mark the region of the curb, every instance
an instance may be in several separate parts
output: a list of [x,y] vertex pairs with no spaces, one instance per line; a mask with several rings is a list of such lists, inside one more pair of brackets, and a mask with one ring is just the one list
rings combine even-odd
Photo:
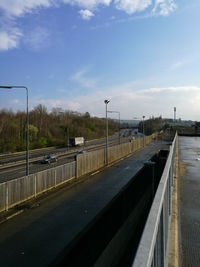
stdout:
[[0,224],[1,224],[9,220],[10,219],[11,219],[20,214],[24,212],[23,208],[22,210],[20,210],[4,218],[0,220]]

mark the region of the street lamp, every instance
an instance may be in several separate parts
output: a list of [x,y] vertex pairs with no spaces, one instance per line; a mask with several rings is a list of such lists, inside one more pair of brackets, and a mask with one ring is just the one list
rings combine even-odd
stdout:
[[142,116],[143,120],[143,147],[145,145],[144,142],[145,135],[144,124],[144,120],[145,116]]
[[106,111],[109,113],[117,113],[119,116],[119,131],[118,129],[119,135],[119,145],[120,143],[120,112],[118,111]]
[[26,175],[29,175],[29,122],[28,105],[28,88],[24,86],[1,86],[0,84],[0,88],[6,89],[19,88],[25,88],[26,90],[26,131],[27,129],[26,136]]
[[107,110],[107,106],[110,101],[108,100],[104,100],[105,105],[106,109],[106,164],[108,164],[108,125]]

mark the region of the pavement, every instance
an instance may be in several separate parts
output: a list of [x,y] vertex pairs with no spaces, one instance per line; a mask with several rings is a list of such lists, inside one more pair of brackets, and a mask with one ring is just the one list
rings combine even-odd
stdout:
[[180,265],[182,267],[200,267],[200,192],[200,137],[179,137],[179,169],[180,203],[180,235],[179,242],[181,251],[180,260],[181,260]]
[[1,266],[13,266],[17,267],[30,266],[47,266],[81,231],[115,196],[135,175],[143,166],[145,161],[149,160],[152,156],[160,150],[168,148],[169,143],[162,141],[152,143],[142,150],[137,152],[123,160],[116,163],[106,168],[102,171],[93,175],[83,177],[80,182],[76,182],[70,186],[64,186],[34,201],[26,203],[18,208],[0,214],[0,243],[0,250]]

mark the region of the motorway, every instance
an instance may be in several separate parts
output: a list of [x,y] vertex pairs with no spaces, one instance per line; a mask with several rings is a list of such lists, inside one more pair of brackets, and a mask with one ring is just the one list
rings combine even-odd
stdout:
[[163,142],[154,142],[148,146],[128,158],[113,165],[101,172],[92,176],[87,177],[84,182],[76,184],[70,188],[64,187],[57,191],[50,193],[46,198],[40,199],[33,205],[27,205],[23,213],[1,224],[0,225],[0,250],[1,266],[30,267],[34,266],[41,267],[48,266],[57,256],[80,232],[115,196],[133,177],[143,166],[144,162],[148,160],[161,149],[166,149],[167,144]]
[[[48,151],[35,153],[31,155],[31,158],[35,158],[35,160],[29,162],[29,172],[30,174],[45,170],[45,169],[54,167],[62,165],[75,160],[75,156],[77,153],[77,151],[84,150],[90,151],[105,147],[105,138],[100,140],[96,140],[86,143],[86,145],[76,148],[71,148],[66,150],[66,147]],[[19,157],[1,159],[1,163],[4,163],[4,165],[0,165],[0,179],[0,183],[6,182],[6,181],[22,177],[26,175],[26,168],[25,163],[19,164],[20,160],[24,159],[25,156],[17,156]],[[58,161],[54,163],[48,164],[41,164],[37,158],[49,154],[58,154]],[[127,142],[129,139],[127,130],[121,133],[120,143]],[[109,145],[114,145],[118,144],[119,139],[118,138],[118,134],[109,138]],[[13,162],[15,161],[19,165],[15,165]],[[11,164],[11,166],[7,166],[7,164]]]

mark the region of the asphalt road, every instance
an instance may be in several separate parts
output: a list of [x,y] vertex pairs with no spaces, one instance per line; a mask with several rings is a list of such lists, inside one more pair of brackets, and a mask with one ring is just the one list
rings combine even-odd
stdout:
[[[59,152],[63,151],[64,152],[65,151],[69,153],[58,157],[58,161],[55,163],[45,164],[41,164],[40,161],[36,161],[32,162],[29,163],[29,172],[30,174],[45,170],[46,169],[62,165],[70,162],[75,160],[75,156],[78,152],[70,152],[70,150],[66,150],[66,148],[60,148]],[[14,179],[22,177],[26,175],[26,167],[25,162],[23,165],[15,166],[3,169],[0,170],[0,183],[1,183]],[[84,150],[89,151],[94,150],[99,148],[99,146],[97,147],[95,146],[103,144],[102,145],[102,147],[105,147],[105,140],[97,140],[90,143],[80,147],[76,148],[76,150],[79,151]],[[117,144],[118,144],[118,136],[115,135],[115,136],[109,138],[110,145]],[[126,142],[127,142],[127,135],[121,137],[121,143]],[[45,151],[45,155],[50,154],[55,154],[54,150],[46,152]],[[38,153],[34,156],[38,155],[37,156],[42,153]],[[75,149],[75,148],[71,148],[71,151]],[[44,152],[41,154],[44,155]],[[57,152],[58,154],[58,150],[56,150]]]
[[50,193],[45,199],[37,201],[32,207],[28,208],[21,214],[4,223],[0,224],[0,252],[1,266],[30,267],[34,266],[43,267],[48,265],[81,230],[85,227],[132,178],[143,166],[144,162],[148,160],[161,149],[166,149],[166,143],[162,142],[157,142],[152,144],[128,158],[110,167],[106,168],[101,172],[95,175],[88,177],[84,182],[76,184],[70,188],[64,187],[58,191]]
[[[58,147],[58,148],[50,150],[46,150],[29,154],[29,158],[32,159],[46,155],[55,154],[62,152],[69,152],[75,149],[73,148],[75,147]],[[5,163],[10,163],[18,161],[21,161],[26,159],[26,154],[23,155],[13,156],[9,154],[7,155],[2,155],[1,153],[0,158],[0,165],[7,164]],[[123,138],[124,139],[131,135],[135,136],[134,135],[136,130],[132,130],[126,129],[125,130],[121,130],[120,136],[121,142],[124,142]],[[104,139],[99,139],[93,140],[86,142],[85,147],[87,148],[88,146],[95,145],[105,144],[105,139],[103,138]],[[116,142],[119,138],[118,132],[116,135],[109,137],[109,141],[113,141],[116,140]],[[139,133],[134,137],[140,138],[143,136],[141,133]]]
[[[46,150],[34,153],[29,154],[29,158],[31,159],[46,155],[55,154],[62,152],[69,152],[75,149],[73,148],[75,147],[58,147],[58,148],[50,150]],[[3,164],[10,163],[18,161],[21,161],[26,159],[26,154],[18,156],[13,156],[9,154],[0,158],[0,165]],[[85,143],[84,147],[87,147],[91,145],[105,144],[105,139],[98,139],[96,140],[92,140]],[[118,134],[115,135],[109,138],[110,141],[117,140],[118,140]],[[122,134],[125,138],[126,135],[126,131],[125,130],[125,135],[123,134],[124,132],[123,130]]]
[[[59,158],[57,162],[48,164],[41,164],[40,161],[39,161],[32,163],[29,164],[29,172],[30,174],[45,170],[45,169],[50,168],[52,168],[58,166],[74,161],[76,153],[73,153],[75,154],[69,156],[67,155]],[[26,166],[24,165],[20,166],[18,166],[7,169],[4,169],[0,171],[0,183],[1,183],[14,179],[22,177],[26,175]]]

